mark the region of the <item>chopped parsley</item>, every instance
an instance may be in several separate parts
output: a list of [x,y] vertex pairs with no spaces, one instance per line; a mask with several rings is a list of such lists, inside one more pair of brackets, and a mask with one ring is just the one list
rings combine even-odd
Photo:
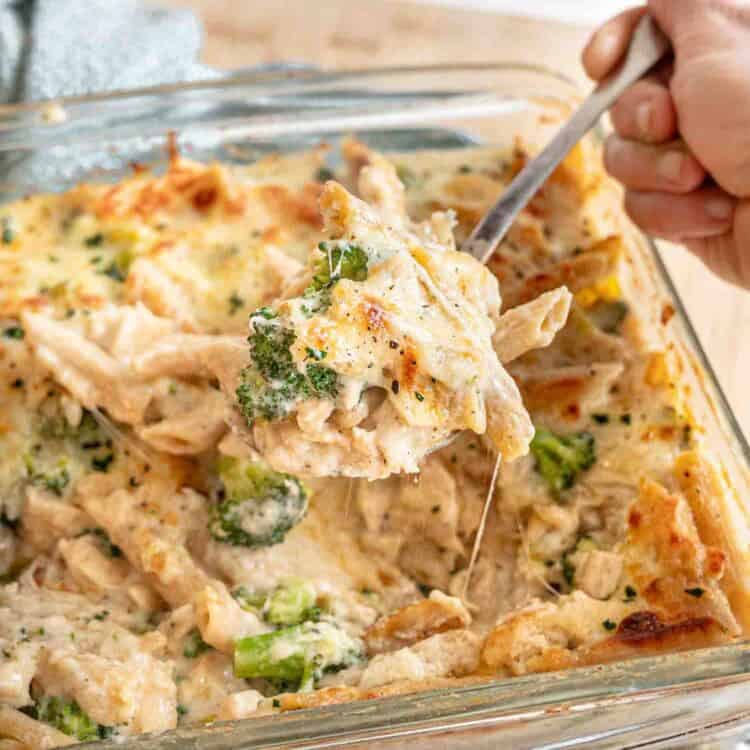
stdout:
[[12,326],[7,328],[3,332],[3,336],[10,339],[22,340],[25,336],[25,332],[23,328],[19,326]]
[[320,350],[309,347],[306,347],[306,359],[311,359],[316,361],[320,361],[326,358],[327,354],[327,350]]
[[84,533],[91,533],[97,538],[99,545],[108,556],[112,558],[118,558],[122,557],[122,551],[120,547],[112,543],[105,530],[99,527],[87,531]]
[[702,597],[704,593],[704,589],[700,587],[689,588],[685,589],[685,593],[696,598]]
[[97,247],[101,245],[104,239],[103,233],[99,232],[85,238],[84,243],[87,247]]
[[423,402],[425,397],[424,396],[424,395],[419,392],[415,392],[415,397],[419,402]]
[[609,415],[600,413],[596,413],[591,415],[594,422],[598,424],[606,424],[610,421]]
[[567,553],[562,557],[562,574],[564,579],[569,586],[572,587],[574,583],[575,571],[575,567],[569,559]]
[[16,233],[12,225],[12,221],[10,217],[4,216],[0,223],[2,228],[2,232],[1,236],[3,244],[10,244],[15,240]]
[[606,631],[611,631],[615,630],[617,626],[616,623],[609,619],[605,619],[602,623],[602,625]]
[[236,314],[240,309],[244,307],[245,303],[244,299],[240,297],[236,291],[233,291],[228,300],[229,306],[229,315],[232,316]]
[[102,270],[97,273],[106,276],[117,282],[124,282],[127,277],[127,271],[121,268],[119,264],[115,261],[113,261]]
[[100,457],[93,457],[91,461],[92,469],[99,472],[105,473],[108,471],[111,464],[114,460],[114,453],[110,452]]
[[318,182],[325,182],[329,180],[335,179],[335,175],[333,171],[328,167],[322,166],[316,171],[315,176],[315,180]]
[[633,600],[637,597],[637,592],[635,588],[630,585],[626,585],[624,590],[625,596],[625,602],[629,602]]

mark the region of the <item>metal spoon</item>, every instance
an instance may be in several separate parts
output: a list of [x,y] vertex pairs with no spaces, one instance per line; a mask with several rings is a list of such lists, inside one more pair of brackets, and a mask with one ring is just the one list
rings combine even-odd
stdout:
[[517,216],[568,153],[597,122],[602,114],[609,109],[627,88],[638,80],[667,55],[670,50],[670,43],[649,15],[644,15],[636,27],[624,59],[616,71],[598,85],[546,147],[520,171],[490,210],[486,214],[460,248],[486,264]]
[[[637,81],[666,56],[670,49],[670,43],[649,15],[644,15],[637,25],[624,59],[618,68],[593,91],[545,148],[521,170],[498,200],[478,224],[461,248],[483,263],[487,263],[517,216],[568,153],[597,122],[602,114],[609,109],[628,87]],[[462,598],[466,600],[473,570],[477,560],[500,468],[500,456],[496,461],[462,589]]]

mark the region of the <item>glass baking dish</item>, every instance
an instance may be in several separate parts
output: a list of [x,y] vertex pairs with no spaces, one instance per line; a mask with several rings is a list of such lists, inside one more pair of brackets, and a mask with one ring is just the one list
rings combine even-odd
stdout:
[[[576,88],[562,76],[537,68],[506,63],[325,73],[300,69],[233,76],[223,81],[168,86],[60,101],[0,108],[0,200],[5,201],[30,192],[62,190],[82,180],[119,180],[135,162],[163,166],[169,132],[175,132],[181,151],[192,158],[248,163],[273,150],[292,151],[353,132],[374,147],[387,150],[458,148],[479,144],[509,145],[517,132],[531,145],[543,144],[576,100]],[[750,668],[750,641],[727,646],[554,673],[490,681],[484,684],[295,712],[237,722],[215,724],[130,740],[129,745],[142,750],[177,748],[230,749],[356,747],[464,748],[701,746],[706,737],[713,737],[710,747],[730,746],[750,721],[750,694],[746,674]],[[739,497],[748,497],[750,453],[653,243],[639,236],[638,247],[647,263],[654,299],[670,302],[678,313],[671,334],[682,361],[696,419],[706,427],[714,453]],[[121,743],[100,743],[102,750]]]

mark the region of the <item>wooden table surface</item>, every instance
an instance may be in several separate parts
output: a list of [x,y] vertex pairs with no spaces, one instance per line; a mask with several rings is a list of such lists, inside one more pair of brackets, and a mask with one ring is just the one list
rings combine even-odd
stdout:
[[[591,29],[552,22],[414,3],[379,0],[261,0],[246,3],[235,0],[158,0],[163,4],[192,8],[201,18],[205,31],[203,62],[225,69],[289,60],[308,62],[328,68],[447,62],[514,61],[538,63],[560,70],[587,85],[577,57]],[[699,262],[678,247],[662,245],[663,254],[701,340],[745,432],[750,436],[750,400],[744,393],[750,371],[750,292],[741,292],[709,275]]]

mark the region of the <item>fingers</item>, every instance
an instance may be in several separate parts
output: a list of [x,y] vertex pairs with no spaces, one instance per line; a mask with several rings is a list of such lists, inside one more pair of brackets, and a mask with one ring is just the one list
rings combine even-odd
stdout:
[[681,194],[690,192],[699,187],[706,177],[706,172],[693,155],[687,151],[682,143],[677,141],[662,145],[652,145],[623,139],[616,135],[611,135],[607,140],[604,153],[605,167],[610,174],[631,190]]
[[705,263],[708,268],[725,280],[746,288],[750,287],[750,201],[742,201],[736,206],[732,231],[717,236],[687,241],[686,246]]
[[624,138],[652,143],[662,143],[674,139],[677,133],[677,116],[673,100],[668,88],[660,81],[652,77],[641,80],[629,88],[620,98],[611,110],[612,123],[617,133]]
[[716,187],[704,187],[682,196],[664,192],[646,192],[630,190],[625,193],[625,208],[631,219],[649,234],[675,241],[693,240],[719,236],[729,231],[732,226],[736,200]]
[[630,38],[637,23],[645,11],[642,6],[625,11],[609,20],[596,31],[587,44],[582,55],[582,62],[587,74],[594,80],[600,80],[606,76],[622,58],[628,46]]

